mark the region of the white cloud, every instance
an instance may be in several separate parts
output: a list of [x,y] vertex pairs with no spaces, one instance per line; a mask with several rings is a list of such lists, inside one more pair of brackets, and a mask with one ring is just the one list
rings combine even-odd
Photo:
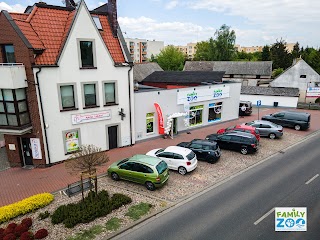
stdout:
[[171,9],[175,8],[178,4],[179,2],[177,0],[173,0],[169,2],[166,4],[166,9]]
[[0,11],[3,10],[7,10],[9,12],[24,12],[25,8],[25,7],[19,4],[9,5],[8,4],[4,2],[0,2]]
[[135,38],[144,38],[149,40],[153,39],[161,41],[165,41],[165,45],[171,44],[178,45],[183,45],[189,42],[195,42],[199,41],[208,40],[215,33],[215,29],[211,27],[204,27],[188,22],[159,22],[153,19],[141,16],[143,17],[135,18],[120,17],[118,20],[122,30],[127,33],[124,37]]

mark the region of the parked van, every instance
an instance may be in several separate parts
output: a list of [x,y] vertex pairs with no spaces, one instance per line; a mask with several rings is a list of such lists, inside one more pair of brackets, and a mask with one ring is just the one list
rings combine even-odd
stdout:
[[309,128],[310,127],[310,123],[311,115],[308,113],[302,112],[298,112],[286,111],[284,112],[280,112],[268,115],[263,116],[261,120],[266,120],[280,125],[284,127],[290,127],[295,129],[296,130],[305,130]]
[[252,102],[250,101],[240,101],[239,106],[239,116],[251,115],[252,111]]

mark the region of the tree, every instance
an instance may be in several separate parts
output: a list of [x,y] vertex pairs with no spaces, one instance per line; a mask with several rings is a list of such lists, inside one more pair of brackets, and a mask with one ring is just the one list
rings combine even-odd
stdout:
[[161,68],[166,71],[179,71],[183,70],[183,68],[185,61],[185,57],[183,53],[181,52],[175,47],[171,45],[168,46],[161,50],[157,58],[157,61]]
[[233,30],[230,31],[230,26],[223,24],[220,28],[220,29],[215,32],[215,38],[216,36],[215,43],[215,49],[214,47],[215,56],[216,60],[221,61],[229,61],[234,59],[235,54],[235,50],[234,46],[236,38],[235,31]]
[[210,55],[210,50],[209,41],[201,41],[196,44],[196,52],[194,56],[194,60],[199,61],[209,61],[211,60]]
[[297,42],[294,46],[292,52],[291,52],[293,60],[294,59],[299,58],[301,54],[300,49],[299,43]]
[[272,72],[272,78],[275,78],[284,72],[285,71],[281,68],[276,68],[278,69],[274,69]]
[[277,39],[277,42],[273,44],[273,45],[270,50],[271,55],[271,59],[273,62],[273,69],[281,68],[286,69],[292,64],[292,56],[291,56],[286,48],[286,42],[283,40],[281,38],[279,42]]
[[[79,150],[73,153],[65,162],[65,166],[67,170],[70,174],[74,174],[82,176],[81,177],[81,183],[84,175],[89,177],[89,181],[91,182],[92,178],[95,179],[95,191],[97,194],[97,187],[96,168],[105,164],[109,161],[109,157],[105,154],[107,153],[102,152],[101,148],[97,147],[93,145],[82,145],[79,149]],[[92,188],[89,189],[92,190]]]
[[157,58],[153,55],[155,54],[151,54],[150,62],[157,62]]
[[262,52],[261,57],[262,61],[269,61],[271,60],[270,51],[270,47],[267,45],[265,45],[262,50]]

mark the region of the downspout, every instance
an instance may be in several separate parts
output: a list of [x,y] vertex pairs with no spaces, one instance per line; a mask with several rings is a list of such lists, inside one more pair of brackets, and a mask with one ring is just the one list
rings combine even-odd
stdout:
[[45,121],[43,109],[41,93],[39,82],[39,78],[38,75],[41,71],[42,69],[40,66],[39,69],[36,73],[36,83],[35,85],[37,86],[39,95],[40,108],[41,112],[43,125],[44,131],[45,140],[46,144],[46,148],[48,157],[48,165],[51,166],[50,156],[48,144],[47,134]]
[[131,84],[130,73],[133,67],[133,63],[130,62],[129,64],[130,68],[128,71],[128,75],[129,95],[129,112],[130,118],[129,116],[130,132],[130,147],[132,144],[132,135],[133,137],[132,128],[132,117],[131,100]]

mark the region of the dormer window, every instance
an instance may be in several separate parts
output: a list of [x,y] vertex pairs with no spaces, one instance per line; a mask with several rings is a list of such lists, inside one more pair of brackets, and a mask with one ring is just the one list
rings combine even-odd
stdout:
[[306,75],[300,75],[300,78],[306,78]]
[[94,16],[92,17],[94,21],[96,26],[98,29],[99,30],[103,30],[102,27],[102,25],[98,16]]

